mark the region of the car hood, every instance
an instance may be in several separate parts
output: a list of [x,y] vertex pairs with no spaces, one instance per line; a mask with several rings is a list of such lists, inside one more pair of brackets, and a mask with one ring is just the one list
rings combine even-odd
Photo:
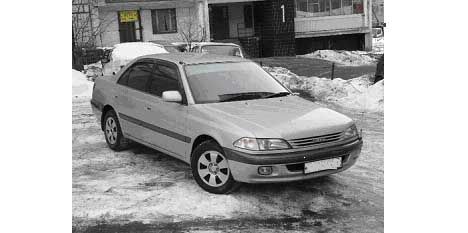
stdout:
[[283,138],[287,140],[341,132],[353,124],[353,120],[342,114],[321,106],[297,96],[287,96],[285,97],[229,102],[204,104],[201,108],[212,116],[214,115],[222,121],[229,121],[237,126],[249,131],[258,138]]

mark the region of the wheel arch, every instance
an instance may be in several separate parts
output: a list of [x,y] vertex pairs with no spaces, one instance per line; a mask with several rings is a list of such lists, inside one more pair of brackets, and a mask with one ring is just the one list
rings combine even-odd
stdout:
[[106,114],[108,111],[112,110],[116,111],[115,110],[111,105],[105,105],[102,110],[101,118],[100,120],[101,124],[101,128],[104,132],[104,122],[105,118],[104,120]]
[[192,145],[190,153],[190,160],[191,158],[193,153],[196,147],[202,143],[206,141],[207,141],[211,140],[216,142],[217,144],[221,146],[221,145],[218,140],[214,137],[210,135],[206,134],[202,134],[202,135],[197,136],[193,142]]

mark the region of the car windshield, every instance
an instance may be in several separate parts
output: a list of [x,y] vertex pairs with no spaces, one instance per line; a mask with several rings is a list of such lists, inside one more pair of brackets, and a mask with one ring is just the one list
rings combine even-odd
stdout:
[[212,54],[222,55],[231,56],[241,56],[241,53],[239,47],[235,46],[221,45],[206,45],[202,47],[202,52]]
[[186,75],[191,89],[192,95],[196,103],[208,103],[223,102],[267,98],[278,97],[288,95],[289,91],[286,89],[276,80],[265,71],[253,62],[237,62],[233,63],[214,63],[189,65],[185,67]]

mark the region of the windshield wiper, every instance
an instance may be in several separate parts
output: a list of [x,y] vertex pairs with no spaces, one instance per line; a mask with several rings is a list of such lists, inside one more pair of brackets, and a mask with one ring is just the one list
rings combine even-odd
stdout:
[[279,93],[274,93],[266,96],[263,98],[270,98],[281,97],[286,96],[292,94],[289,92],[277,92]]
[[221,100],[219,101],[222,102],[237,101],[244,100],[248,100],[261,98],[266,94],[271,94],[267,92],[246,92],[244,93],[225,94],[219,96]]

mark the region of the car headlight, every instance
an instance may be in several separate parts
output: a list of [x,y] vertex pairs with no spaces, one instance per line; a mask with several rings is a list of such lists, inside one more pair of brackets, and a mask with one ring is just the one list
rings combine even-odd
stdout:
[[358,131],[356,125],[353,124],[353,125],[344,131],[343,137],[346,139],[356,137],[360,136],[358,135]]
[[251,138],[245,137],[237,140],[233,143],[234,146],[240,148],[250,150],[271,150],[288,149],[292,147],[284,140],[282,139],[265,139]]

